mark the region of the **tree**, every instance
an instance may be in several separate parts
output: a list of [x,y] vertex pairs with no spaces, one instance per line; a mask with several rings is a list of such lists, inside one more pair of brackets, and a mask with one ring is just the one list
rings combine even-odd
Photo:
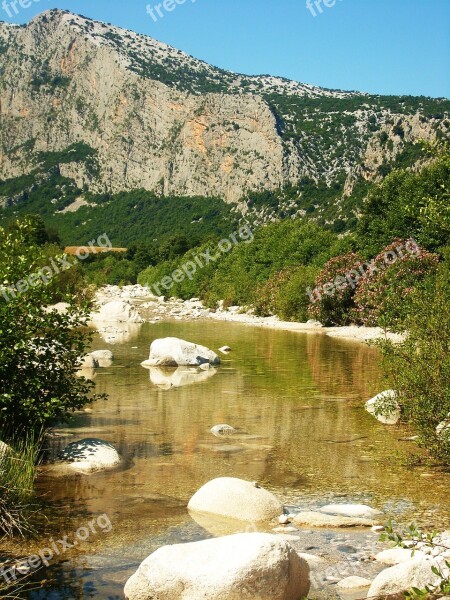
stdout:
[[[70,269],[57,254],[46,246],[39,246],[36,242],[36,223],[34,219],[25,218],[8,231],[0,228],[0,418],[16,435],[21,432],[39,431],[56,420],[65,419],[69,411],[81,408],[93,399],[92,391],[94,384],[77,374],[80,357],[84,354],[89,335],[81,328],[86,325],[91,302],[66,292],[61,282],[63,277]],[[66,313],[46,309],[57,299],[63,299],[70,303]]]

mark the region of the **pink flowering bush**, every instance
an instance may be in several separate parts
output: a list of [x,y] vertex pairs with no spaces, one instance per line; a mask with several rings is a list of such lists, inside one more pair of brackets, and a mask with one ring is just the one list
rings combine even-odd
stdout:
[[315,280],[313,288],[306,290],[310,298],[309,311],[309,316],[319,321],[325,326],[338,325],[346,325],[350,323],[354,315],[354,296],[358,280],[363,276],[363,259],[359,254],[351,252],[334,258],[327,262]]
[[398,239],[389,245],[367,266],[364,276],[359,280],[354,298],[354,320],[367,326],[381,326],[400,331],[404,330],[404,323],[409,311],[411,293],[420,286],[426,277],[435,273],[439,262],[439,256],[429,252],[420,247],[413,240],[403,241]]

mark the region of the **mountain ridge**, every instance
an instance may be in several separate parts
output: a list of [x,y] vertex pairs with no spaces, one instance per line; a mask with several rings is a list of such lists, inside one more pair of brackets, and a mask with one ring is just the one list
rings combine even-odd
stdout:
[[[61,187],[72,181],[77,194],[116,194],[141,188],[161,197],[219,197],[246,212],[255,204],[255,194],[263,198],[266,193],[282,195],[282,190],[294,188],[282,210],[293,217],[316,211],[327,221],[354,218],[359,207],[348,208],[347,198],[367,183],[379,180],[407,154],[409,167],[422,158],[418,141],[432,142],[449,135],[450,101],[410,96],[376,96],[362,93],[336,91],[269,76],[244,76],[214,67],[150,37],[54,8],[37,16],[24,26],[0,23],[0,100],[1,136],[0,179],[7,182],[42,171],[50,156],[53,176],[61,177]],[[26,202],[27,193],[3,193],[0,185],[0,206]],[[310,194],[313,187],[323,190],[324,206]],[[54,206],[68,205],[63,196],[55,198]],[[263,219],[274,217],[269,211]],[[17,189],[9,184],[3,189]]]

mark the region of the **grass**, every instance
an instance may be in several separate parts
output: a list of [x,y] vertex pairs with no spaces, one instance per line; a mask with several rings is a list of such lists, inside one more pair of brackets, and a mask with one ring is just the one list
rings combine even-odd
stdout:
[[33,531],[31,520],[33,509],[34,483],[36,477],[41,443],[41,436],[28,433],[22,436],[10,436],[0,430],[0,439],[5,440],[8,445],[0,444],[0,537],[11,537],[15,535],[24,535]]

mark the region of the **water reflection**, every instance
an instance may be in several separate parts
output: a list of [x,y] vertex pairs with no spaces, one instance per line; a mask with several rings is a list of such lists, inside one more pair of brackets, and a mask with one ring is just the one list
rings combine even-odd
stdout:
[[195,368],[181,367],[174,369],[155,367],[147,367],[149,371],[150,380],[153,384],[161,389],[166,390],[204,382],[216,375],[218,369],[212,368],[208,370],[203,370]]
[[[123,458],[126,469],[56,480],[43,471],[37,486],[48,503],[55,508],[44,535],[64,534],[85,523],[89,515],[107,514],[114,526],[107,539],[95,539],[70,556],[64,566],[65,578],[75,571],[81,581],[75,594],[64,596],[65,579],[54,598],[89,598],[88,582],[100,598],[121,596],[123,583],[143,559],[160,545],[203,538],[222,530],[222,525],[193,522],[186,509],[190,496],[208,480],[224,475],[259,481],[289,503],[303,506],[322,501],[333,491],[350,501],[355,500],[400,512],[400,518],[421,515],[433,523],[449,519],[448,474],[431,470],[424,486],[420,471],[412,471],[395,461],[396,454],[408,451],[408,444],[398,440],[406,434],[401,428],[383,426],[363,409],[364,402],[382,389],[376,349],[316,335],[259,329],[224,323],[177,323],[144,324],[132,341],[114,345],[115,361],[110,368],[96,370],[96,392],[109,394],[109,400],[99,400],[89,412],[77,414],[70,428],[61,428],[51,442],[53,454],[74,440],[94,435],[114,444]],[[155,338],[171,336],[195,340],[212,349],[230,344],[234,353],[222,358],[221,367],[203,373],[147,371],[139,365],[147,358],[149,345]],[[219,423],[227,423],[239,431],[228,438],[216,438],[209,430]],[[105,338],[98,336],[93,349],[105,349]],[[193,377],[196,383],[201,375],[201,385],[184,384]]]

